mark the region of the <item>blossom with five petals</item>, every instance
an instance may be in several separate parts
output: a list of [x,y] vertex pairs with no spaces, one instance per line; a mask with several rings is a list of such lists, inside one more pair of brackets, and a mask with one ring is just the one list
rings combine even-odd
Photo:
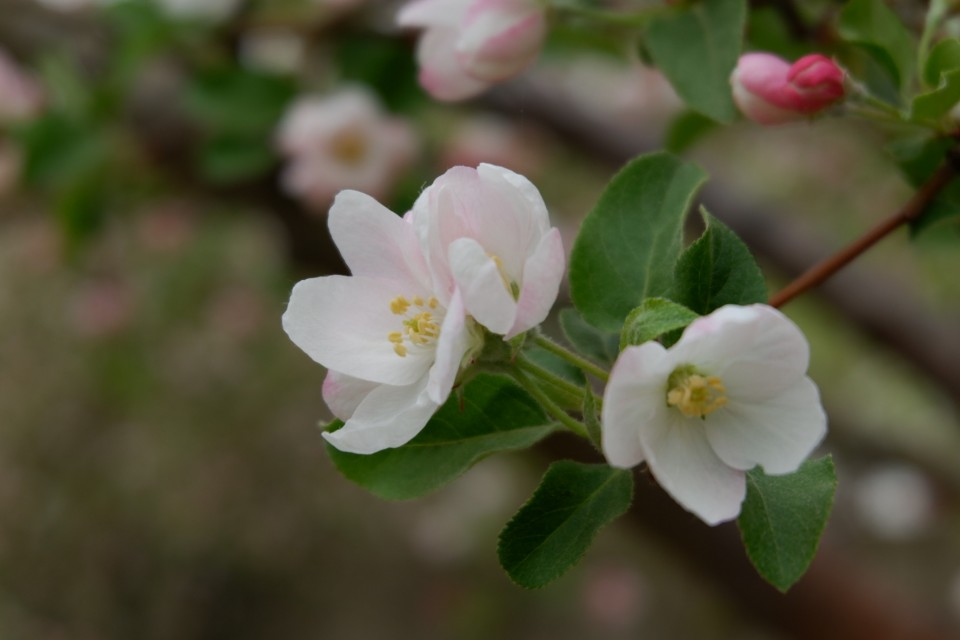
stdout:
[[766,305],[738,306],[728,305],[690,323],[678,342],[668,350],[655,341],[625,349],[613,367],[603,401],[602,449],[611,466],[628,468],[646,461],[657,482],[681,505],[711,525],[738,517],[745,494],[745,472],[760,464],[768,475],[794,472],[820,441],[826,432],[826,419],[815,384],[806,375],[810,346],[797,326],[778,311]]
[[412,226],[365,194],[345,190],[338,195],[329,213],[329,230],[352,275],[334,275],[303,280],[294,287],[282,324],[293,342],[330,371],[324,386],[324,396],[335,415],[345,420],[345,427],[323,436],[342,451],[366,454],[405,444],[417,434],[449,396],[464,357],[477,339],[473,321],[466,316],[459,291],[437,294]]
[[546,206],[536,187],[521,175],[496,165],[482,164],[477,168],[455,167],[449,170],[422,193],[409,215],[418,235],[432,274],[435,289],[443,299],[459,289],[467,312],[489,331],[509,339],[538,325],[546,318],[556,298],[565,268],[565,258],[559,229],[551,228]]

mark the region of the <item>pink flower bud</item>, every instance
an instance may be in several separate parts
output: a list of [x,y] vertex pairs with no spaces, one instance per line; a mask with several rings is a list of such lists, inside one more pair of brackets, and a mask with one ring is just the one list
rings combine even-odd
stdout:
[[811,54],[801,58],[791,65],[786,61],[769,53],[748,53],[741,57],[731,77],[734,99],[741,111],[750,119],[761,124],[770,125],[801,120],[823,110],[844,97],[844,72],[835,62],[820,54]]
[[426,29],[419,42],[417,55],[420,68],[420,83],[435,99],[451,101],[466,99],[482,92],[495,83],[516,75],[533,62],[539,52],[547,31],[545,9],[535,0],[414,0],[398,14],[399,25]]

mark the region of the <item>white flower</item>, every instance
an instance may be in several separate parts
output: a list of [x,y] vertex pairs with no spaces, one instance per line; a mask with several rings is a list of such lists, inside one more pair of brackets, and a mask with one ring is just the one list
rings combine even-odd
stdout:
[[418,45],[417,55],[420,66],[420,84],[434,97],[440,100],[461,100],[481,93],[492,85],[515,75],[531,64],[538,54],[547,31],[545,6],[537,0],[415,0],[403,8],[397,17],[400,26],[425,28]]
[[386,197],[400,173],[415,157],[418,145],[412,129],[405,121],[385,116],[373,95],[359,88],[350,88],[328,97],[306,97],[299,100],[291,107],[281,124],[278,135],[278,147],[291,159],[282,177],[285,190],[321,210],[326,210],[335,194],[342,189],[356,189],[379,199]]
[[689,325],[680,340],[668,350],[655,341],[625,349],[614,365],[603,400],[602,451],[611,465],[625,469],[646,461],[654,477],[677,502],[711,525],[736,518],[745,494],[745,472],[760,464],[768,475],[794,472],[820,441],[826,432],[826,419],[815,384],[806,376],[810,349],[800,329],[777,310],[765,305],[731,306],[721,308]]
[[0,49],[0,123],[10,123],[30,118],[38,115],[43,106],[44,98],[43,90],[35,80],[23,72],[16,62]]
[[465,308],[474,319],[493,333],[509,339],[541,323],[547,316],[556,298],[564,271],[565,259],[559,230],[550,227],[547,209],[537,189],[526,178],[506,169],[482,163],[478,168],[454,167],[436,180],[417,200],[410,215],[430,267],[435,289],[443,301],[455,290],[461,292]]
[[338,194],[329,216],[330,232],[353,276],[327,276],[300,281],[294,288],[282,323],[290,338],[313,359],[331,370],[324,386],[324,396],[334,413],[345,420],[345,427],[333,433],[324,433],[324,438],[343,451],[366,454],[403,445],[415,436],[449,395],[463,360],[476,339],[472,321],[467,317],[458,291],[437,295],[412,226],[365,194],[347,190]]

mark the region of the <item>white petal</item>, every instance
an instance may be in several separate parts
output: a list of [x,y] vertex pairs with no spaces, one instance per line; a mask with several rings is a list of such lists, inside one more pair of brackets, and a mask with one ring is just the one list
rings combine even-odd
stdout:
[[441,329],[437,345],[435,362],[429,373],[427,392],[431,399],[438,404],[445,402],[451,391],[465,353],[469,345],[469,336],[466,325],[466,315],[461,295],[458,289],[451,299]]
[[417,295],[424,295],[431,285],[428,270],[415,233],[411,226],[398,216],[366,194],[350,190],[338,193],[329,215],[329,226],[332,237],[353,275],[392,279],[419,287]]
[[436,25],[443,25],[453,27],[459,24],[466,14],[469,0],[414,0],[403,7],[397,15],[397,22],[400,27],[428,27]]
[[686,417],[662,404],[658,408],[657,414],[641,432],[641,442],[650,470],[661,486],[682,506],[710,525],[734,519],[738,516],[746,492],[745,473],[727,466],[718,457],[708,442],[702,420]]
[[323,433],[323,437],[335,447],[347,453],[370,454],[389,448],[399,447],[408,442],[420,432],[438,408],[437,404],[430,400],[426,392],[427,376],[408,386],[381,385],[369,393],[356,409],[351,417],[341,429],[332,433]]
[[331,412],[339,419],[346,420],[350,418],[358,406],[369,393],[380,385],[379,384],[356,378],[331,370],[327,374],[322,387],[322,392],[324,400]]
[[795,324],[774,308],[758,304],[747,306],[728,305],[694,321],[672,349],[678,362],[692,364],[708,373],[722,378],[730,397],[741,399],[751,399],[768,397],[788,388],[805,374],[809,361],[809,346],[803,334]]
[[554,228],[544,235],[533,254],[528,258],[523,270],[523,281],[517,305],[517,312],[513,327],[504,337],[509,339],[542,323],[548,315],[556,299],[565,269],[565,255],[559,230]]
[[644,460],[644,455],[640,442],[640,432],[657,414],[657,406],[665,402],[666,382],[673,365],[670,355],[659,343],[649,342],[641,346],[629,347],[621,353],[612,370],[604,393],[602,413],[602,450],[607,460],[614,467],[627,468],[635,466]]
[[501,182],[508,185],[524,197],[527,203],[526,212],[535,227],[541,236],[549,230],[550,224],[548,211],[540,192],[526,177],[503,167],[485,163],[478,165],[477,171],[483,180],[493,182]]
[[768,474],[783,474],[795,471],[822,439],[826,431],[826,415],[821,405],[817,388],[808,377],[804,377],[782,393],[759,402],[743,401],[730,396],[727,406],[706,417],[706,434],[715,452],[726,464],[738,469],[749,470],[759,463]]
[[389,333],[400,330],[402,319],[389,311],[390,300],[399,295],[414,295],[418,293],[398,289],[396,282],[365,277],[328,276],[300,281],[294,288],[286,311],[283,316],[283,327],[293,342],[313,359],[326,367],[354,377],[385,384],[408,385],[424,376],[433,362],[434,349],[413,347],[405,358],[397,356],[388,338]]
[[502,335],[507,333],[513,325],[517,310],[517,305],[507,287],[497,265],[478,242],[470,238],[460,238],[450,244],[450,263],[454,278],[463,296],[465,308],[476,321],[494,333]]

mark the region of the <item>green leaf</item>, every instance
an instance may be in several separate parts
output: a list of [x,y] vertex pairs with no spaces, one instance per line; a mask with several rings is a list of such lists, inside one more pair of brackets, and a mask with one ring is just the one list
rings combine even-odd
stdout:
[[677,10],[651,20],[646,35],[646,43],[651,57],[689,107],[720,122],[731,122],[736,115],[729,79],[740,55],[746,18],[746,0],[708,0],[684,6]]
[[551,465],[533,496],[515,515],[500,534],[498,553],[501,565],[514,582],[525,588],[539,588],[559,577],[579,561],[600,529],[626,511],[632,501],[633,481],[630,471],[597,464],[593,465],[560,460]]
[[682,247],[683,220],[697,190],[706,178],[705,172],[695,165],[663,152],[642,156],[633,160],[612,179],[596,205],[584,221],[573,247],[570,264],[570,285],[573,302],[585,319],[602,330],[619,333],[624,318],[646,298],[667,296],[673,286],[674,266]]
[[662,335],[684,328],[699,316],[694,312],[684,306],[663,298],[651,298],[644,301],[641,306],[635,309],[628,315],[623,327],[620,340],[621,349],[625,348],[630,345],[638,345],[655,339]]
[[602,332],[586,322],[574,308],[567,308],[559,311],[559,321],[564,335],[573,347],[589,359],[601,364],[610,365],[615,361],[619,354],[619,337],[614,333]]
[[937,121],[947,114],[960,100],[960,68],[943,74],[940,86],[935,90],[920,95],[912,100],[910,118],[914,122]]
[[[951,139],[925,135],[921,137],[902,138],[890,144],[888,148],[901,170],[913,186],[918,187],[926,181],[944,161],[947,153],[955,143]],[[955,179],[946,186],[921,215],[910,223],[911,232],[915,235],[922,231],[948,223],[960,226],[960,180]]]
[[706,229],[702,236],[681,255],[676,265],[676,281],[674,299],[700,315],[705,315],[726,304],[737,304],[742,305],[767,302],[767,291],[763,276],[752,255],[740,239],[729,229],[702,208],[701,213],[706,224]]
[[883,0],[852,0],[840,11],[839,32],[842,38],[865,49],[886,71],[902,91],[908,86],[912,75],[916,45],[912,36],[898,16],[889,8]]
[[678,154],[689,149],[718,126],[715,121],[694,111],[686,111],[679,114],[670,124],[666,133],[664,145],[668,151]]
[[222,68],[204,72],[196,75],[186,93],[184,105],[190,115],[213,132],[219,134],[270,134],[297,90],[295,83],[289,78],[268,73],[237,68]]
[[469,381],[463,393],[463,410],[454,396],[438,411],[421,433],[405,446],[368,455],[360,455],[342,452],[328,445],[328,451],[335,465],[343,475],[381,498],[395,500],[415,498],[436,490],[459,476],[480,459],[492,453],[529,447],[550,433],[555,427],[548,421],[539,405],[523,391],[506,378],[484,374]]
[[922,77],[925,84],[931,87],[936,87],[940,85],[942,75],[948,72],[960,69],[960,39],[950,38],[938,42],[930,52],[924,64]]
[[821,536],[832,508],[837,483],[833,461],[828,457],[805,462],[793,475],[768,476],[758,469],[747,473],[747,493],[738,523],[747,553],[760,575],[782,592],[786,592],[806,571],[815,554]]

